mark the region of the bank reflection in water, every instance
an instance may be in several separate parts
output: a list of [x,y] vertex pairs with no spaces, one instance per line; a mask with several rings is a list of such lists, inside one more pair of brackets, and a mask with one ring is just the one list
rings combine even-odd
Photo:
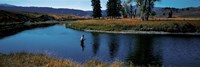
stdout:
[[161,58],[160,54],[155,53],[154,50],[154,46],[153,41],[154,43],[153,38],[154,40],[153,36],[145,35],[140,35],[136,36],[136,42],[134,46],[136,47],[130,47],[128,52],[127,59],[125,59],[129,62],[135,63],[133,64],[136,65],[142,65],[146,66],[151,65],[157,65],[161,66],[162,65]]
[[[97,56],[99,49],[103,49],[102,48],[104,47],[104,50],[106,46],[107,48],[108,46],[108,51],[109,54],[108,55],[110,59],[112,59],[116,57],[118,53],[119,49],[119,41],[117,40],[120,40],[116,37],[118,36],[116,36],[112,34],[113,35],[110,34],[109,36],[109,33],[107,37],[107,35],[104,37],[100,37],[102,36],[98,33],[91,33],[92,35],[92,51],[94,56]],[[104,43],[100,43],[103,39],[104,41]],[[102,45],[103,47],[101,48],[99,47]],[[102,53],[104,53],[108,52],[106,50],[105,52]]]
[[116,58],[117,53],[119,49],[119,47],[118,40],[116,35],[112,35],[114,36],[111,36],[107,39],[109,39],[108,44],[110,57],[112,60],[115,56]]
[[99,41],[99,34],[97,33],[92,33],[93,39],[92,47],[93,51],[93,55],[94,53],[95,57],[99,49],[100,44]]

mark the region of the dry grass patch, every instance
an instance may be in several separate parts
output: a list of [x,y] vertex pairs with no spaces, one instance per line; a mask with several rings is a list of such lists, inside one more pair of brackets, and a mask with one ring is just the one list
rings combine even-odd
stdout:
[[[117,60],[111,63],[108,63],[96,60],[91,60],[87,61],[84,63],[83,64],[77,63],[73,61],[61,59],[49,57],[49,56],[42,54],[38,54],[22,53],[16,53],[14,54],[0,54],[0,67],[139,67],[141,66],[136,66],[131,63],[128,63],[120,61]],[[155,67],[161,67],[159,66],[149,65]]]
[[[165,20],[164,18],[159,18],[151,19],[148,21],[142,21],[138,18],[134,19],[111,19],[95,20],[80,20],[74,21],[74,22],[67,25],[67,27],[79,30],[96,30],[113,31],[129,30],[133,30],[148,31],[157,31],[174,32],[199,32],[200,28],[200,19],[198,18],[173,18]],[[156,20],[158,19],[163,19],[161,20]],[[176,20],[171,20],[174,19]]]
[[0,55],[0,67],[14,67],[12,66],[19,67],[64,67],[68,66],[70,67],[74,67],[81,66],[77,63],[75,63],[71,61],[67,60],[52,58],[46,55],[41,54],[37,54],[21,53],[15,53],[17,54],[2,55]]

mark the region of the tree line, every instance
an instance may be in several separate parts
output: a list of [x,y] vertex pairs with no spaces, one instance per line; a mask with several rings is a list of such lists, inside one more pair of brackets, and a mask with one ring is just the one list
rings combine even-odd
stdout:
[[[151,15],[155,15],[155,11],[154,13],[152,10],[156,1],[161,1],[159,0],[123,0],[123,2],[120,0],[108,0],[106,5],[107,9],[106,11],[107,13],[107,17],[115,18],[120,17],[121,17],[121,16],[125,18],[129,17],[130,18],[134,17],[135,19],[136,15],[139,15],[141,19],[141,20],[146,21],[148,21],[149,16]],[[95,18],[100,18],[102,16],[101,11],[102,13],[101,8],[100,0],[91,0],[93,9],[93,15],[91,15]],[[134,2],[136,3],[136,7],[133,11],[133,7],[132,3]]]

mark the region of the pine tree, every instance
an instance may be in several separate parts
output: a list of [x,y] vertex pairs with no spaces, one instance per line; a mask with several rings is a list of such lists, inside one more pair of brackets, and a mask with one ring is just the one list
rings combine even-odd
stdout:
[[115,15],[116,17],[120,17],[121,15],[120,10],[121,12],[122,5],[121,4],[121,0],[114,0],[118,2],[116,2],[117,7],[116,5],[116,11]]
[[173,12],[171,8],[168,14],[168,18],[172,18]]
[[122,7],[121,4],[121,0],[108,0],[107,5],[107,16],[112,17],[117,17],[121,16],[121,13],[120,12]]
[[92,0],[91,3],[92,1],[93,11],[93,15],[91,15],[95,18],[100,18],[102,16],[101,11],[102,13],[101,9],[100,0]]

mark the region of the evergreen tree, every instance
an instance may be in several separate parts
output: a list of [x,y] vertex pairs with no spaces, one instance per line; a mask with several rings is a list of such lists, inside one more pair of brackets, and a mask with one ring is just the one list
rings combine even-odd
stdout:
[[115,0],[117,1],[116,6],[117,4],[116,9],[116,14],[115,12],[116,16],[116,17],[120,17],[121,16],[121,12],[120,12],[122,7],[121,2],[121,0]]
[[171,8],[168,14],[168,18],[172,18],[173,12]]
[[106,7],[107,5],[107,11],[106,9],[107,15],[108,16],[112,16],[113,15],[112,11],[113,13],[113,7],[112,6],[113,4],[111,0],[108,0]]
[[100,0],[92,0],[91,3],[92,1],[93,11],[93,15],[91,15],[95,18],[100,18],[102,16],[101,11],[102,13],[101,9]]
[[112,17],[117,17],[121,16],[121,13],[120,12],[122,7],[121,4],[121,0],[108,0],[107,5],[107,16]]

